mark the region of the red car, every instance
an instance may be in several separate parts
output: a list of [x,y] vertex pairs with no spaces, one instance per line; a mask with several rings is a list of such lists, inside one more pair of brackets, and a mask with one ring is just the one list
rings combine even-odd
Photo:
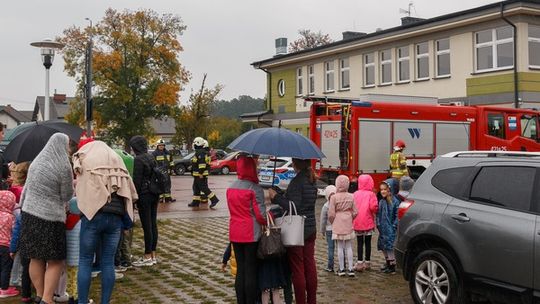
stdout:
[[236,164],[237,156],[240,152],[232,152],[228,154],[222,159],[220,160],[215,160],[210,163],[210,173],[213,174],[228,174],[231,172],[236,172]]

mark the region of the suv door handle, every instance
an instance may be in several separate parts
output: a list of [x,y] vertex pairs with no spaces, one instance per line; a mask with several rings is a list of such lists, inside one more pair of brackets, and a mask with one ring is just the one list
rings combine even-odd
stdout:
[[450,216],[455,220],[459,222],[469,222],[470,220],[470,219],[466,214],[462,213],[454,215]]

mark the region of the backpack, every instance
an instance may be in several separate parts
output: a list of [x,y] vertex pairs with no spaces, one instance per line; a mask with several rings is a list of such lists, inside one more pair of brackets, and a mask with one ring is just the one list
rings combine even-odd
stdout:
[[149,191],[153,194],[160,195],[164,193],[165,193],[165,184],[167,180],[168,176],[166,170],[160,167],[158,167],[154,162],[154,166],[151,169],[151,174],[149,186]]

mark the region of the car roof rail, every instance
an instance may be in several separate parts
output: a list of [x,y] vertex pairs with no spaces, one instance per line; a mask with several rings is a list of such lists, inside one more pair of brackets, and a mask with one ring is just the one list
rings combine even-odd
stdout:
[[483,157],[496,158],[494,157],[514,158],[512,157],[533,158],[540,158],[540,152],[513,151],[460,151],[456,152],[452,152],[442,155],[441,157],[449,158],[464,157],[474,158]]

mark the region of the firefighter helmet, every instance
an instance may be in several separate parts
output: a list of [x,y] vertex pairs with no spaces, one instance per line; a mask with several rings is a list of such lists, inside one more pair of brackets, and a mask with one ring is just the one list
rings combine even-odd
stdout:
[[207,140],[204,140],[203,148],[208,148],[209,146],[209,144]]
[[165,146],[165,141],[163,139],[159,139],[156,144],[156,146],[160,146],[161,145]]
[[404,141],[400,139],[396,141],[393,148],[395,149],[393,150],[399,151],[397,150],[402,150],[406,148],[406,145]]
[[205,140],[201,137],[196,137],[193,141],[192,145],[193,149],[202,148],[204,145]]

